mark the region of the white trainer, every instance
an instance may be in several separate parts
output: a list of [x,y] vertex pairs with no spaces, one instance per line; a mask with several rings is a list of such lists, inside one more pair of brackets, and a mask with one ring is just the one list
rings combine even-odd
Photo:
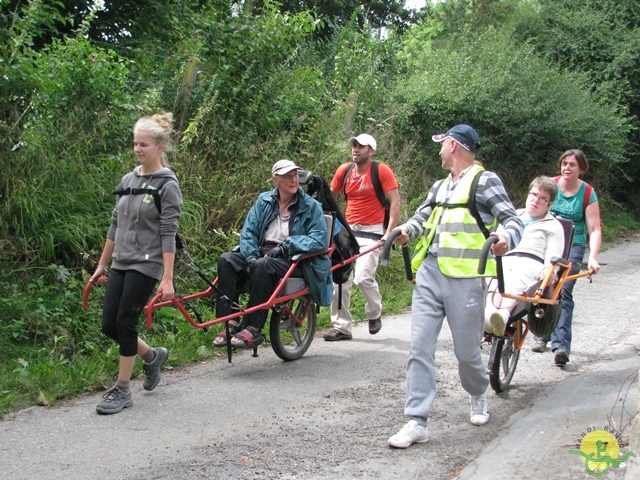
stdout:
[[502,311],[496,311],[491,314],[490,319],[490,323],[492,327],[493,334],[496,336],[502,336],[504,335],[508,318],[506,318],[506,312]]
[[407,448],[415,443],[423,443],[428,441],[429,437],[427,426],[423,427],[419,426],[415,420],[411,420],[406,424],[405,424],[399,432],[388,439],[388,444],[393,447],[400,448]]
[[474,425],[479,426],[484,425],[489,421],[490,415],[487,410],[487,403],[486,392],[478,396],[470,396],[470,422]]

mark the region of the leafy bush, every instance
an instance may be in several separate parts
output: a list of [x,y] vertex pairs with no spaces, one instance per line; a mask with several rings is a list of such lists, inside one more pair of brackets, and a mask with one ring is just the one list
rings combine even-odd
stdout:
[[[412,56],[408,61],[411,73],[394,94],[395,104],[399,106],[394,117],[395,131],[404,137],[415,137],[417,146],[428,152],[437,152],[430,137],[433,133],[445,131],[456,123],[468,123],[478,130],[482,143],[479,158],[491,169],[498,171],[511,190],[525,188],[531,178],[542,173],[555,174],[558,155],[569,148],[581,148],[588,154],[592,164],[594,183],[601,188],[607,188],[607,176],[599,174],[610,170],[624,161],[626,122],[616,112],[615,107],[598,103],[583,86],[582,79],[575,75],[560,72],[522,47],[517,47],[502,35],[490,31],[471,42],[452,41],[438,48],[427,45],[419,51],[413,46]],[[419,150],[418,157],[424,159],[424,155]],[[419,165],[427,164],[427,160],[422,160]]]

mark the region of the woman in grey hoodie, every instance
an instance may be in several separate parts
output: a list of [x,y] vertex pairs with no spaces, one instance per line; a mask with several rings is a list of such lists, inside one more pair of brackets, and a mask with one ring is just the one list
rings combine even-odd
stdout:
[[[161,365],[166,361],[169,352],[164,348],[151,348],[138,336],[137,325],[140,314],[154,291],[156,283],[160,281],[157,292],[162,294],[162,300],[168,300],[174,297],[173,272],[176,245],[175,238],[181,211],[182,197],[176,176],[167,166],[167,153],[172,147],[172,114],[169,112],[139,119],[134,126],[134,151],[139,165],[121,179],[116,190],[117,198],[106,240],[99,262],[90,282],[107,284],[104,300],[102,327],[103,333],[117,342],[120,350],[119,371],[116,383],[103,397],[103,401],[95,408],[98,414],[113,414],[133,405],[129,384],[136,357],[141,356],[146,377],[143,384],[144,390],[153,390],[159,382]],[[107,269],[110,260],[111,269],[107,283]]]

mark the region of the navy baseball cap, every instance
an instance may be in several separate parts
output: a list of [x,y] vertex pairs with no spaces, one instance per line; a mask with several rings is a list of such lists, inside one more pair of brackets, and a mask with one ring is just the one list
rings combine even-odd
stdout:
[[479,137],[476,131],[471,126],[464,124],[459,124],[452,128],[444,134],[437,134],[432,136],[432,140],[435,142],[441,142],[448,138],[450,138],[454,140],[464,148],[473,153],[477,153],[481,145]]

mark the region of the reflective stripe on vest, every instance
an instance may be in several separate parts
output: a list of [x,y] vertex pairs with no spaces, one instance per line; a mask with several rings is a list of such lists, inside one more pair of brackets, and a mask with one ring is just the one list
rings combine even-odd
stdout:
[[418,269],[428,254],[429,247],[433,239],[443,210],[443,206],[436,206],[427,221],[423,222],[423,227],[426,234],[420,237],[415,248],[415,253],[411,261],[411,268],[414,275],[415,275]]
[[[459,181],[448,200],[446,198],[450,177],[446,179],[439,189],[436,200],[437,204],[443,206],[444,210],[440,220],[437,258],[440,270],[445,275],[458,278],[477,277],[481,276],[477,271],[480,254],[485,238],[468,207],[470,190],[474,177],[484,169],[474,164]],[[491,258],[487,263],[486,270],[483,276],[496,276],[496,262]],[[490,230],[497,224],[496,220],[490,225],[486,226]]]

